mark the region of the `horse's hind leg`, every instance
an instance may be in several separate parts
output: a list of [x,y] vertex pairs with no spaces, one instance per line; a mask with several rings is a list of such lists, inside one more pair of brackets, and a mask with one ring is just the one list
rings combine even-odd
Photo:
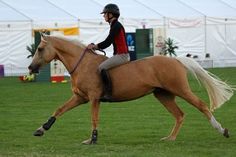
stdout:
[[165,107],[175,118],[175,124],[169,136],[163,138],[160,140],[175,140],[182,125],[184,118],[184,114],[177,105],[175,101],[175,95],[165,90],[161,89],[159,91],[159,89],[154,91],[154,95]]
[[228,138],[229,136],[228,129],[224,128],[222,128],[221,124],[218,122],[216,120],[212,113],[210,111],[207,105],[194,94],[189,90],[186,91],[182,93],[184,94],[178,96],[180,96],[181,97],[191,104],[204,114],[210,122],[213,127],[219,131],[217,132],[219,132],[224,135],[224,136]]

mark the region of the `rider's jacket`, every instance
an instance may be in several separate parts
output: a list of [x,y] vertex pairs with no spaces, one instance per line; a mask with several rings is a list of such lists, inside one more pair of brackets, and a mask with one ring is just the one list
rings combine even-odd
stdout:
[[99,49],[104,49],[108,47],[112,44],[113,44],[114,53],[113,53],[114,55],[119,54],[123,54],[128,53],[128,47],[126,41],[125,29],[124,28],[121,23],[117,20],[114,20],[110,25],[110,30],[109,34],[105,40],[97,44]]

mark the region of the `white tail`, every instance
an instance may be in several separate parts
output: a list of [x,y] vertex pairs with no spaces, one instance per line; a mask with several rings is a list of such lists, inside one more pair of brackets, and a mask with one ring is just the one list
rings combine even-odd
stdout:
[[218,108],[231,98],[235,89],[224,82],[218,78],[218,77],[211,73],[205,70],[194,60],[190,58],[186,57],[177,57],[176,59],[182,63],[194,76],[197,80],[201,82],[206,89],[207,90],[210,101],[210,107],[211,111],[213,111]]

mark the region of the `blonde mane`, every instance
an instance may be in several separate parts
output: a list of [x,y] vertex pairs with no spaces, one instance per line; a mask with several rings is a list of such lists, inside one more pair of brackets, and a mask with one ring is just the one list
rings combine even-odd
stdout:
[[69,38],[62,35],[50,35],[50,37],[53,37],[58,38],[63,40],[68,41],[74,44],[75,45],[76,45],[82,48],[86,48],[86,45],[81,42],[80,40],[73,38]]

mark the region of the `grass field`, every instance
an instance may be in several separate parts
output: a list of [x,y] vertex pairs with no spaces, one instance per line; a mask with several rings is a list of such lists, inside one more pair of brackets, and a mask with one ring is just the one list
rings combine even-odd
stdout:
[[[181,99],[177,99],[179,106],[185,113],[185,122],[175,142],[160,141],[160,138],[168,135],[174,123],[174,119],[156,99],[151,95],[130,102],[109,104],[110,103],[102,103],[100,115],[99,136],[98,144],[90,146],[81,144],[81,142],[90,136],[90,105],[86,104],[72,110],[61,117],[43,137],[35,137],[31,134],[44,122],[45,122],[54,110],[70,97],[71,93],[69,83],[63,84],[39,83],[21,83],[16,77],[0,78],[0,157],[85,157],[223,157],[236,157],[236,96],[234,95],[230,101],[214,112],[214,115],[221,124],[229,129],[231,137],[227,139],[214,130],[204,116],[197,110]],[[211,69],[209,70],[224,80],[231,84],[236,84],[236,68]],[[194,92],[208,103],[208,98],[204,89],[198,85],[198,83],[190,78],[189,81]]]

